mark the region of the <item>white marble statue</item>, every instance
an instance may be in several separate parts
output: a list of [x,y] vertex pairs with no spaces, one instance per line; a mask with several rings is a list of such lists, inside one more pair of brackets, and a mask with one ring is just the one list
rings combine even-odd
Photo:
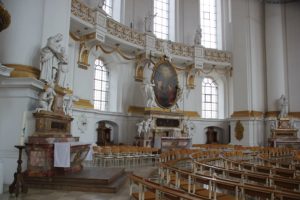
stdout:
[[145,18],[145,32],[153,32],[153,27],[154,17],[158,14],[152,14],[151,10],[149,13],[148,11],[148,14]]
[[53,82],[57,83],[60,71],[59,72],[60,65],[63,65],[67,64],[67,57],[65,52],[65,48],[61,47],[60,43],[63,39],[63,35],[59,33],[57,35],[49,37],[47,41],[47,45],[41,50],[40,71],[41,70],[40,76],[40,80],[42,80],[46,82],[47,83]]
[[183,133],[185,133],[188,137],[192,137],[193,136],[193,132],[195,128],[195,127],[194,123],[187,119],[188,120],[183,120]]
[[177,99],[176,97],[177,100],[174,107],[176,108],[174,109],[179,109],[179,107],[178,103],[183,101],[183,91],[179,86],[175,87],[177,88]]
[[61,59],[62,59],[58,66],[57,81],[58,85],[59,85],[63,87],[65,87],[66,83],[66,76],[69,70],[68,67],[67,62],[68,64],[68,58],[66,54],[65,49],[63,46],[61,49],[62,55]]
[[283,118],[287,117],[288,111],[288,101],[287,97],[284,96],[286,95],[281,95],[280,99],[279,100],[280,111],[279,118]]
[[74,101],[78,101],[78,98],[73,95],[65,95],[63,99],[63,110],[65,114],[66,115],[70,115],[70,116],[72,115],[72,111],[73,103]]
[[197,46],[201,46],[202,32],[202,30],[200,26],[198,26],[196,30],[196,32],[194,38],[194,45]]
[[162,48],[163,52],[169,61],[171,62],[172,58],[171,51],[170,53],[169,46],[169,42],[167,41],[163,41],[162,46]]
[[149,82],[144,83],[144,89],[146,100],[146,107],[151,107],[155,106],[155,99],[154,88],[155,84],[152,83],[148,81]]
[[270,128],[271,130],[276,129],[276,121],[271,121],[270,126]]
[[98,0],[98,8],[103,9],[104,3],[105,5],[105,0]]
[[148,138],[150,130],[151,130],[152,124],[152,119],[150,118],[146,120],[144,120],[136,124],[138,128],[137,130],[139,138],[140,136],[141,138],[141,136],[143,132],[143,136],[146,138]]
[[150,118],[146,120],[144,124],[144,130],[147,137],[148,137],[149,133],[150,129],[151,131],[152,123],[152,119]]
[[144,125],[145,121],[144,120],[136,124],[138,128],[137,130],[139,138],[144,131]]
[[39,112],[42,110],[48,111],[52,111],[52,107],[54,99],[54,98],[56,95],[56,93],[54,89],[54,84],[52,81],[48,86],[46,90],[45,91],[40,93],[39,98],[38,105],[36,111]]

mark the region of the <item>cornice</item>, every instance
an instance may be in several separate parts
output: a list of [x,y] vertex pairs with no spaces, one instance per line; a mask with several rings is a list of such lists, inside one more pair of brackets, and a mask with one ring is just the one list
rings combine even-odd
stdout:
[[264,117],[264,113],[260,111],[250,111],[246,110],[244,111],[235,111],[231,116],[231,118],[262,118]]
[[4,65],[13,69],[14,69],[11,73],[10,77],[20,78],[18,77],[22,78],[26,77],[38,79],[40,74],[40,70],[34,67],[26,65],[16,64],[4,64]]

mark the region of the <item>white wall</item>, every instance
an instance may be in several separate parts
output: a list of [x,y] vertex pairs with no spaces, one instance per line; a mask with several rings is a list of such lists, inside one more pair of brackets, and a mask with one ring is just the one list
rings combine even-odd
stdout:
[[[32,113],[36,107],[38,92],[40,92],[44,85],[39,81],[28,78],[0,78],[0,160],[2,160],[4,164],[4,183],[6,184],[11,183],[13,179],[13,175],[17,168],[18,151],[14,146],[20,144],[20,138],[22,131],[23,127],[23,120],[24,116],[25,116],[25,139],[26,137],[25,143],[27,140],[27,136],[32,134],[34,131],[35,125]],[[26,154],[27,153],[23,152],[23,170],[26,170],[27,166],[27,159]],[[25,115],[24,112],[26,111]]]
[[299,77],[300,73],[300,44],[299,40],[300,32],[300,21],[299,23],[300,15],[300,2],[293,2],[295,3],[285,4],[285,12],[286,16],[285,21],[286,25],[287,59],[288,73],[289,103],[290,104],[289,111],[292,112],[300,112],[300,100],[299,89],[300,81]]

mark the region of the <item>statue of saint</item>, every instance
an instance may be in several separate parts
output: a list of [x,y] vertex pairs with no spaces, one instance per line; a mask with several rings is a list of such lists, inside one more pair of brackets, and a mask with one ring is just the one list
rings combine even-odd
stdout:
[[40,112],[42,110],[48,111],[52,111],[52,106],[54,99],[54,98],[56,95],[56,93],[54,89],[54,84],[52,81],[48,86],[46,90],[45,91],[40,93],[39,97],[38,106],[36,110],[38,112]]
[[281,95],[280,100],[279,98],[280,112],[279,118],[283,118],[287,117],[288,111],[288,101],[287,97],[284,96],[286,95]]
[[154,17],[158,14],[153,14],[150,12],[149,11],[148,16],[145,17],[145,32],[153,32],[153,27]]
[[98,0],[98,7],[101,9],[103,9],[104,3],[105,5],[105,0]]
[[194,39],[194,45],[197,46],[201,46],[202,32],[201,28],[199,25],[196,30],[195,36]]
[[58,35],[52,36],[48,38],[47,44],[41,51],[40,69],[41,71],[40,76],[40,80],[42,80],[46,82],[46,83],[50,83],[52,82],[57,83],[59,75],[56,73],[60,73],[59,66],[67,64],[67,57],[65,53],[65,49],[59,45],[63,38],[63,35],[59,33]]

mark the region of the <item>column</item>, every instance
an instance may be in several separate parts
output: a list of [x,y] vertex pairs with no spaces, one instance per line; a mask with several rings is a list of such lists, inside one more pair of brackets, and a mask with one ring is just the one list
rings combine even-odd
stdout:
[[[278,106],[277,101],[280,97],[283,94],[287,96],[287,82],[286,75],[287,77],[286,68],[286,47],[284,18],[284,11],[282,5],[278,4],[265,4],[265,29],[266,51],[266,55],[267,77],[267,104],[268,112],[276,111],[280,110]],[[276,116],[276,112],[272,114]]]
[[0,61],[4,64],[23,65],[32,67],[37,68],[39,67],[39,59],[37,53],[41,46],[42,28],[43,20],[43,16],[44,0],[21,0],[23,1],[15,0],[4,0],[3,2],[5,7],[9,12],[11,16],[11,23],[9,27],[0,33],[0,42],[1,46],[0,51]]
[[231,144],[249,145],[253,146],[262,144],[264,139],[259,137],[259,136],[264,134],[262,130],[263,125],[263,114],[265,107],[265,78],[264,43],[264,32],[263,9],[263,5],[260,1],[244,0],[232,0],[232,34],[233,70],[233,112],[230,123],[231,131]]
[[[36,105],[38,95],[45,85],[39,79],[39,71],[40,49],[45,46],[48,38],[59,33],[63,34],[63,41],[61,45],[68,51],[70,20],[71,4],[71,0],[4,0],[3,3],[11,15],[11,23],[9,27],[0,33],[0,61],[3,65],[14,68],[11,74],[11,78],[0,78],[0,113],[6,113],[0,121],[0,160],[2,160],[4,165],[4,183],[9,185],[12,181],[14,172],[16,168],[15,163],[17,156],[14,145],[19,144],[22,128],[23,113],[26,112],[26,122],[25,141],[27,141],[27,136],[32,135],[34,131],[34,119],[32,115]],[[23,167],[27,166],[27,160],[25,157]]]

